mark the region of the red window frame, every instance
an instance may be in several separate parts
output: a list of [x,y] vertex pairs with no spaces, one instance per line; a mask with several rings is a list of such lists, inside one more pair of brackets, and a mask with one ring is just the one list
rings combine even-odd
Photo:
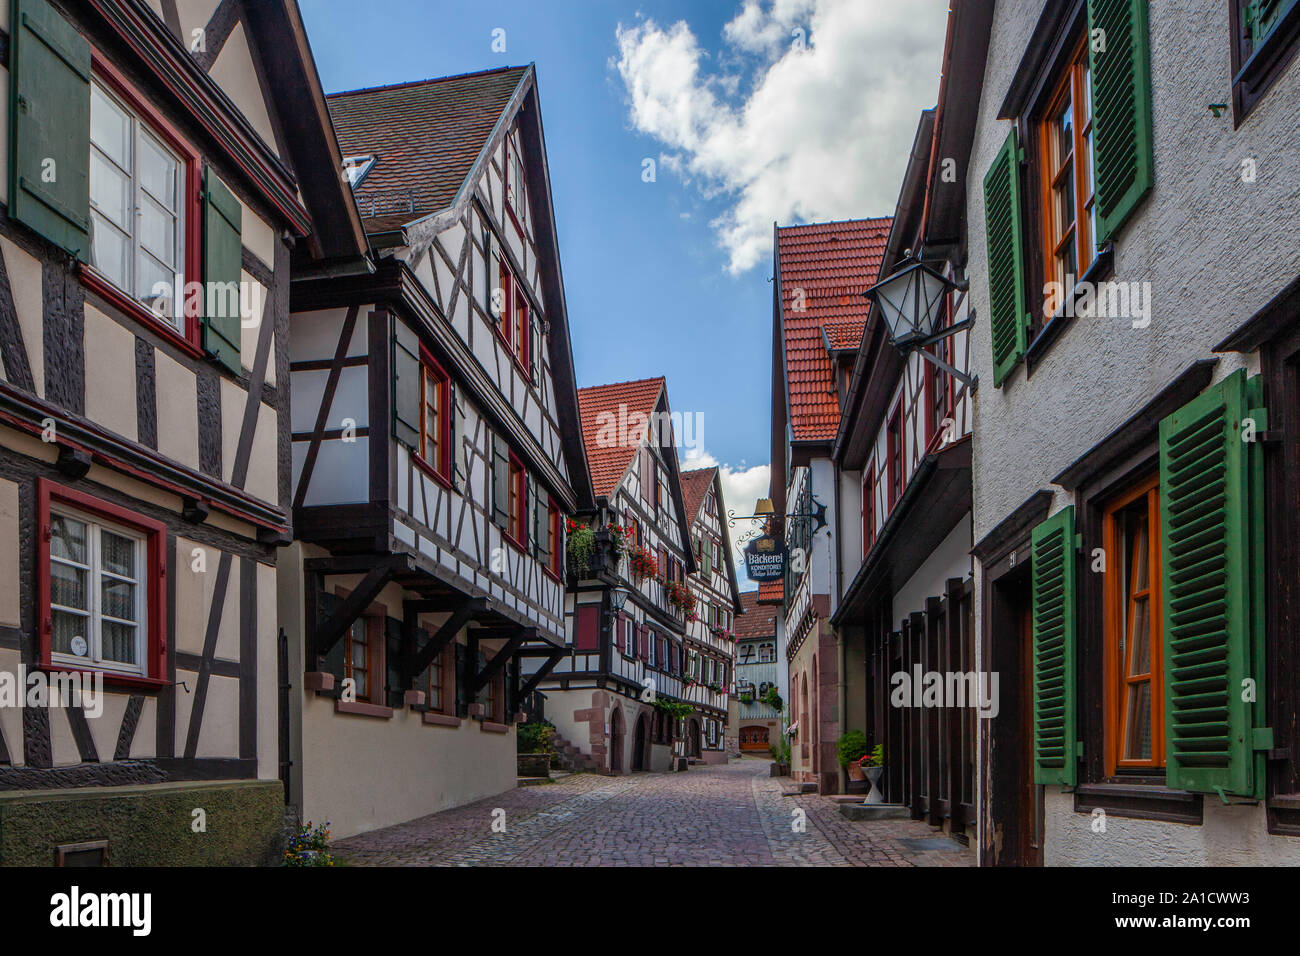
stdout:
[[[420,431],[415,461],[427,472],[449,487],[451,481],[451,429],[450,378],[423,343],[420,350],[421,369],[420,380]],[[427,434],[426,422],[427,406],[426,380],[429,375],[436,379],[439,393],[439,461],[433,461],[428,457],[425,445]]]
[[903,416],[901,398],[888,420],[887,431],[887,474],[889,505],[891,510],[901,497],[903,486],[903,471],[902,467],[903,447]]
[[[179,154],[185,167],[184,275],[186,284],[202,281],[202,166],[200,154],[139,91],[133,84],[96,50],[92,48],[92,75],[119,96],[149,126],[150,130]],[[158,317],[132,294],[120,288],[90,264],[82,262],[77,269],[83,285],[116,308],[135,318],[194,358],[204,358],[201,316],[185,315],[186,330],[184,335]]]
[[523,289],[523,284],[515,275],[503,256],[498,259],[498,275],[502,296],[502,313],[496,324],[496,333],[505,344],[515,363],[524,373],[526,377],[530,377],[528,366],[530,351],[531,328],[530,323],[531,305]]
[[519,367],[526,372],[528,368],[530,348],[531,328],[530,323],[531,309],[526,296],[519,287],[519,283],[515,282],[513,319],[515,340],[512,347],[512,354]]
[[522,462],[512,451],[509,457],[509,478],[511,499],[508,503],[509,515],[508,525],[505,533],[507,537],[521,549],[526,548],[528,541],[526,471]]
[[[167,585],[164,572],[166,532],[164,524],[93,496],[42,478],[37,481],[38,516],[37,553],[37,610],[40,617],[38,632],[39,669],[46,672],[102,674],[105,683],[152,688],[167,686]],[[93,667],[77,668],[52,659],[52,629],[50,563],[51,518],[50,513],[52,503],[60,503],[131,529],[144,536],[147,567],[139,585],[144,589],[147,612],[144,623],[148,629],[145,650],[143,675],[125,674]]]

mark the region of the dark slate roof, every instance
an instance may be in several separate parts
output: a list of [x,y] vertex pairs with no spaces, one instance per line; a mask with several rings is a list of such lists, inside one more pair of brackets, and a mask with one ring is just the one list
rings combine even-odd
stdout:
[[391,230],[450,206],[529,67],[521,66],[333,94],[328,97],[328,104],[343,156],[376,155],[377,161],[354,191],[369,233]]

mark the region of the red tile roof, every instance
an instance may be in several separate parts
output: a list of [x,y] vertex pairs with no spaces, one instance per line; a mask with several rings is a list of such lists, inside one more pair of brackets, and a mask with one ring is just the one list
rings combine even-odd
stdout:
[[354,191],[369,233],[392,229],[448,207],[455,198],[486,141],[529,67],[522,66],[333,94],[326,98],[343,156],[376,155],[377,161]]
[[[631,463],[639,446],[635,440],[624,440],[623,429],[629,417],[638,411],[647,416],[654,411],[665,384],[663,376],[641,380],[582,388],[577,391],[584,442],[594,495],[608,497],[612,494]],[[609,435],[599,438],[602,427],[612,422],[619,423],[619,440],[609,441]]]
[[877,218],[782,227],[777,229],[777,268],[781,286],[790,423],[795,441],[834,440],[840,414],[833,369],[822,331],[825,326],[835,326],[841,340],[848,325],[864,326],[869,302],[861,294],[876,281],[893,218]]
[[746,591],[739,594],[744,612],[735,617],[734,632],[738,639],[775,636],[777,608],[759,603],[759,591]]
[[784,599],[784,590],[782,581],[773,581],[769,582],[760,583],[757,595],[757,603],[762,604],[782,604]]
[[693,521],[698,516],[699,510],[708,491],[712,485],[713,478],[717,471],[717,466],[681,472],[681,479],[684,503],[688,520]]

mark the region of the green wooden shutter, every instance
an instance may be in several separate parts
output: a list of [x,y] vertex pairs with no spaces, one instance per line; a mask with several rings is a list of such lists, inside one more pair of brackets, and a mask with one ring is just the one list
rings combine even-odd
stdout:
[[403,669],[403,625],[401,621],[390,617],[384,617],[386,700],[389,707],[400,709],[405,706],[405,692],[408,688],[408,681]]
[[1034,726],[1034,783],[1073,786],[1076,782],[1077,763],[1076,700],[1076,560],[1073,506],[1068,506],[1036,526],[1031,535],[1032,567],[1033,686]]
[[[1259,386],[1239,370],[1160,422],[1162,585],[1167,782],[1171,788],[1259,797],[1263,782],[1262,765],[1253,751],[1257,742],[1266,747],[1268,735],[1263,729],[1264,673],[1262,656],[1263,562],[1262,477],[1259,443],[1243,441],[1243,422],[1250,417],[1259,431],[1267,427],[1265,411],[1250,405],[1259,403]],[[1243,700],[1243,680],[1254,679],[1256,704]]]
[[1112,240],[1153,184],[1151,92],[1147,0],[1088,0],[1090,64],[1094,121],[1095,182],[1098,244]]
[[538,385],[540,381],[541,356],[540,358],[541,339],[539,325],[536,315],[530,307],[529,314],[530,340],[529,349],[530,382],[534,385]]
[[509,483],[510,477],[508,444],[499,436],[492,434],[492,521],[504,530],[509,527]]
[[419,449],[421,400],[419,345],[415,333],[399,320],[394,322],[392,374],[393,380],[393,426],[395,438],[415,451]]
[[1295,4],[1298,0],[1252,0],[1244,6],[1245,28],[1251,39],[1251,51],[1257,51],[1281,19]]
[[242,372],[241,351],[241,321],[238,293],[242,270],[241,206],[234,196],[209,167],[205,167],[203,194],[203,262],[205,298],[204,307],[204,348],[234,374]]
[[9,61],[10,103],[9,214],[77,258],[88,263],[91,258],[89,198],[91,52],[89,44],[69,22],[43,0],[14,0],[11,7]]
[[468,705],[469,701],[467,687],[469,677],[468,668],[468,647],[460,642],[454,645],[454,670],[455,712],[457,717],[464,718],[468,716]]
[[1016,131],[1013,127],[986,174],[984,181],[988,268],[990,292],[990,322],[994,367],[994,386],[1000,386],[1026,351],[1029,316],[1025,310],[1025,267],[1023,250],[1024,230],[1019,178],[1020,153]]

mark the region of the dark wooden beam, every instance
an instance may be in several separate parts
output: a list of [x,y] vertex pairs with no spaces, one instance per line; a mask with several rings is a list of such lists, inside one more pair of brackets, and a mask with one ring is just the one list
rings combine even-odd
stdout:
[[471,698],[475,697],[481,688],[485,686],[506,664],[526,638],[527,633],[532,628],[520,628],[514,637],[510,638],[507,642],[485,665],[483,670],[472,676],[468,683],[467,692]]
[[321,658],[325,657],[350,626],[374,599],[388,582],[393,572],[392,562],[388,559],[381,559],[381,563],[372,565],[368,573],[326,620],[320,624],[313,636],[312,648],[315,655]]
[[[567,650],[553,650],[548,654],[549,659],[535,672],[528,677],[519,688],[517,699],[521,701],[528,697],[549,674],[560,660],[568,654]],[[521,656],[531,656],[530,652],[532,648],[521,651]]]
[[[487,601],[486,597],[468,597],[454,610],[448,619],[431,638],[419,654],[414,657],[411,666],[412,675],[421,674],[438,654],[451,642],[475,613],[480,613],[486,609]],[[422,605],[427,602],[409,601],[404,603],[404,607]]]

